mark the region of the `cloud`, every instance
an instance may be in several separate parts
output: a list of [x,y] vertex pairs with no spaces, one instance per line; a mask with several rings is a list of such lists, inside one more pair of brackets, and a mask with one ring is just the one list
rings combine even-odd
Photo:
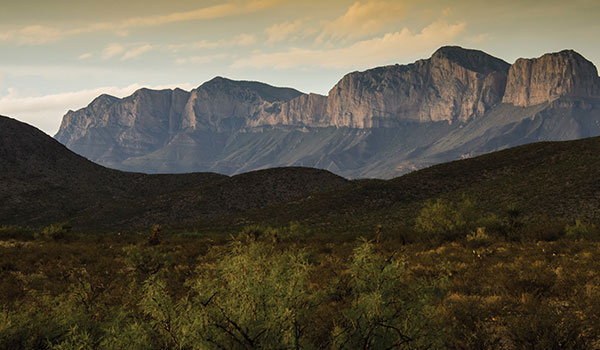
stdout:
[[91,58],[93,56],[92,53],[91,53],[87,52],[89,53],[85,53],[78,56],[78,59],[81,60],[85,60]]
[[0,36],[0,40],[12,40],[21,45],[38,45],[56,42],[63,37],[62,31],[58,29],[50,27],[38,25],[31,25],[15,30],[9,31],[1,35]]
[[388,33],[383,36],[357,42],[349,46],[335,49],[317,50],[295,48],[284,52],[268,53],[257,53],[247,58],[239,59],[232,64],[232,68],[273,68],[284,69],[302,66],[316,66],[330,68],[369,68],[374,66],[417,56],[429,53],[437,47],[451,43],[464,31],[466,24],[462,23],[449,24],[441,19],[424,28],[418,33],[414,33],[406,28],[399,32]]
[[173,44],[165,46],[164,49],[171,52],[179,52],[183,50],[211,49],[221,48],[225,47],[244,46],[249,46],[254,44],[258,41],[254,35],[242,33],[228,40],[223,39],[216,41],[211,41],[203,40],[189,43],[177,44]]
[[201,8],[189,11],[172,13],[164,15],[158,15],[142,17],[134,17],[123,20],[119,22],[99,22],[93,23],[80,27],[64,29],[39,25],[32,25],[17,29],[11,30],[0,35],[0,41],[12,41],[22,45],[40,45],[52,43],[67,38],[65,37],[101,31],[110,31],[120,36],[127,35],[129,30],[139,28],[159,26],[173,23],[198,20],[206,20],[234,16],[258,11],[272,7],[283,1],[281,0],[255,0],[253,1],[235,1]]
[[122,45],[118,44],[111,44],[103,50],[102,54],[102,58],[105,59],[109,59],[115,56],[119,55],[125,51],[125,49]]
[[268,37],[267,43],[276,43],[280,42],[285,41],[291,38],[295,38],[301,30],[305,26],[305,22],[300,19],[293,22],[286,21],[286,22],[268,27],[265,31]]
[[144,17],[139,17],[131,18],[123,21],[118,25],[121,29],[157,26],[171,23],[187,21],[213,19],[237,15],[257,11],[271,7],[282,1],[279,0],[258,0],[248,2],[244,4],[239,2],[233,2],[216,5],[190,11],[173,13],[166,15],[160,15]]
[[398,21],[405,13],[405,7],[401,1],[396,0],[388,2],[388,1],[369,0],[364,3],[356,2],[350,7],[344,15],[331,22],[325,22],[322,33],[317,38],[317,42],[322,42],[328,39],[339,40],[353,40],[365,38],[374,35],[379,34],[383,31],[390,25]]
[[228,58],[230,56],[226,54],[214,54],[216,55],[194,56],[190,57],[178,58],[176,61],[177,64],[204,64]]
[[[9,88],[9,95],[0,97],[0,115],[4,115],[12,117],[35,126],[50,135],[54,135],[58,130],[63,115],[69,110],[75,110],[87,106],[93,99],[102,94],[109,94],[118,97],[130,96],[133,92],[143,87],[141,84],[135,83],[125,87],[107,87],[40,96],[21,96],[17,90]],[[194,88],[191,84],[171,84],[147,87],[153,89],[162,89],[178,87],[187,90]]]
[[130,49],[127,51],[125,53],[121,59],[121,60],[125,60],[139,57],[141,55],[149,51],[153,48],[151,44],[146,44],[141,46],[140,46]]

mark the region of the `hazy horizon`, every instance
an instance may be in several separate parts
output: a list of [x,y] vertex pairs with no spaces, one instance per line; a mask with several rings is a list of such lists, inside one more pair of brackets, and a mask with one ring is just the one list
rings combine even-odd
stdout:
[[600,25],[595,17],[600,11],[600,3],[590,0],[573,1],[567,4],[561,1],[532,1],[478,2],[469,0],[453,1],[383,1],[377,0],[317,2],[313,1],[295,2],[283,0],[217,1],[143,1],[117,2],[112,0],[99,3],[89,0],[74,2],[62,0],[50,3],[39,1],[4,4],[0,19],[0,44],[3,54],[0,60],[0,113],[29,123],[52,135],[57,131],[62,117],[68,110],[81,108],[102,93],[123,97],[142,87],[192,89],[218,75],[238,80],[255,80],[278,86],[292,87],[301,91],[325,94],[346,73],[394,63],[404,64],[428,57],[440,46],[453,45],[482,50],[512,64],[518,57],[538,57],[545,53],[572,48],[597,65],[600,60]]

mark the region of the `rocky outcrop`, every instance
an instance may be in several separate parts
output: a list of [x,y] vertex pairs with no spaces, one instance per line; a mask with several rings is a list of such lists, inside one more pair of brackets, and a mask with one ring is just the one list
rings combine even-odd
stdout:
[[130,96],[123,99],[119,99],[107,95],[103,95],[94,100],[88,107],[77,111],[69,111],[64,117],[56,139],[77,152],[97,161],[102,161],[110,159],[125,159],[132,156],[142,155],[152,151],[159,147],[175,133],[179,130],[184,103],[188,100],[189,93],[180,89],[159,91],[146,89],[140,89]]
[[596,67],[589,61],[573,50],[566,50],[556,53],[546,54],[538,58],[528,59],[518,59],[511,67],[509,71],[506,91],[502,101],[516,106],[525,107],[555,100],[562,96],[569,97],[600,97],[600,81]]
[[418,61],[413,64],[382,67],[362,72],[349,73],[329,92],[327,112],[333,125],[361,128],[395,126],[398,122],[415,121],[421,122],[440,121],[465,121],[473,117],[481,116],[490,108],[501,101],[504,91],[509,64],[480,51],[463,49],[458,47],[443,47],[434,53],[430,59]]
[[301,95],[287,102],[281,103],[276,103],[264,107],[257,119],[248,121],[246,125],[253,127],[267,125],[294,125],[299,126],[322,127],[331,126],[330,121],[327,115],[327,96],[311,93]]
[[222,132],[244,127],[248,120],[256,119],[260,113],[264,113],[264,109],[268,109],[275,103],[283,103],[302,95],[299,91],[287,88],[278,88],[257,82],[235,81],[218,77],[191,91],[189,99],[184,108],[182,128],[191,128],[195,130]]

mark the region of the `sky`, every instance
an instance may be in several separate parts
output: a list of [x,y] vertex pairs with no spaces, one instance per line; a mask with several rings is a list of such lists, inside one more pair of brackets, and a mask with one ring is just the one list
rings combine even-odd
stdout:
[[10,116],[35,126],[50,135],[56,134],[65,112],[84,107],[103,92],[123,98],[141,87],[158,89],[178,87],[190,90],[218,75],[238,80],[255,80],[278,86],[293,87],[301,91],[326,94],[345,73],[391,64],[404,64],[428,57],[440,46],[454,45],[481,50],[512,63],[519,57],[536,57],[565,49],[574,49],[596,65],[600,64],[600,0],[512,0],[496,1],[474,0],[226,0],[222,1],[146,0],[52,0],[0,0],[0,115]]

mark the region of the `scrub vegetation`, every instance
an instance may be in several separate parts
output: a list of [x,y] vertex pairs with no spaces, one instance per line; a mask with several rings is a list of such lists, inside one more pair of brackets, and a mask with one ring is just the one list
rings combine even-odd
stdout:
[[464,196],[456,202],[440,199],[424,202],[412,225],[406,226],[402,234],[377,224],[369,235],[330,235],[295,222],[277,227],[253,225],[231,234],[209,234],[163,231],[157,225],[141,233],[91,235],[74,233],[65,222],[39,230],[14,227],[0,227],[0,349],[595,349],[600,342],[600,231],[594,223],[582,220],[529,223],[522,221],[523,212],[511,206],[501,214],[484,214],[476,202]]

